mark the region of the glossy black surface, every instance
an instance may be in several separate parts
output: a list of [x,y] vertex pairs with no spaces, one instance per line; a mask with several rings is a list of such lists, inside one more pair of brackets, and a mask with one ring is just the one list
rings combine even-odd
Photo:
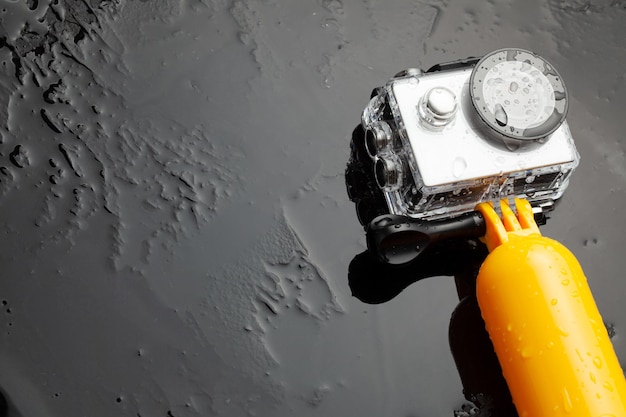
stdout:
[[[620,0],[495,2],[320,0],[306,3],[279,1],[4,0],[0,4],[0,290],[0,389],[7,403],[1,413],[11,416],[357,416],[466,416],[476,412],[464,397],[462,383],[477,381],[450,348],[466,338],[482,343],[478,333],[458,331],[448,342],[449,327],[467,331],[475,326],[471,304],[461,304],[450,324],[460,295],[472,288],[456,269],[424,271],[444,275],[427,279],[369,267],[365,286],[348,275],[350,264],[365,250],[365,235],[346,192],[345,175],[352,134],[372,90],[406,67],[425,67],[506,47],[518,47],[538,53],[554,65],[567,83],[570,103],[568,121],[582,159],[558,208],[542,231],[565,244],[581,261],[622,363],[626,360],[624,329],[626,283],[622,208],[626,202],[625,75],[626,2]],[[402,284],[380,283],[380,276]]]

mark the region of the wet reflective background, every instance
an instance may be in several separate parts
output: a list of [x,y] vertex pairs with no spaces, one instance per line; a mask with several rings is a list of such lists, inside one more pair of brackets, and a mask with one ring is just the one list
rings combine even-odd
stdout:
[[7,403],[0,415],[19,416],[254,416],[466,416],[478,413],[466,400],[448,341],[448,325],[459,300],[453,277],[436,277],[415,282],[386,303],[368,304],[351,295],[347,266],[365,247],[364,233],[346,193],[344,174],[350,153],[350,139],[371,91],[400,70],[483,54],[502,47],[519,47],[539,53],[557,68],[568,86],[570,105],[568,120],[582,160],[559,207],[542,231],[573,250],[584,268],[622,364],[626,361],[624,297],[626,293],[623,206],[626,202],[626,72],[626,2],[621,0],[495,2],[318,0],[307,2],[196,0],[3,0],[0,4],[0,296],[0,389]]

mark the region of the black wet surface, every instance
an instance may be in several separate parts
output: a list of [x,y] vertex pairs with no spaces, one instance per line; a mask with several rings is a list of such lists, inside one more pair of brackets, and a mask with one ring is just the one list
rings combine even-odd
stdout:
[[542,231],[572,249],[583,266],[621,362],[626,360],[623,332],[626,294],[623,211],[626,183],[626,72],[626,2],[618,0],[497,2],[316,0],[307,3],[269,1],[5,0],[0,3],[0,302],[0,386],[9,416],[241,416],[450,416],[477,413],[467,402],[448,342],[448,327],[459,298],[453,277],[430,278],[381,290],[393,295],[362,301],[352,295],[347,271],[353,258],[365,250],[365,237],[345,188],[344,172],[350,153],[349,142],[372,89],[407,67],[424,67],[511,46],[535,51],[554,64],[567,83],[570,102],[568,121],[582,158],[563,200]]

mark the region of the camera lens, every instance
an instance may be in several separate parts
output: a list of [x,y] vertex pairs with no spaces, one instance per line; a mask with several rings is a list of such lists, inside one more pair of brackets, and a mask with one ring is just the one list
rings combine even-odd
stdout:
[[365,137],[365,143],[366,149],[371,158],[373,158],[384,151],[391,149],[391,143],[392,133],[391,129],[387,123],[383,121],[380,121],[372,125],[366,130]]
[[397,155],[391,154],[376,157],[374,168],[375,178],[378,185],[382,190],[390,192],[395,191],[399,189],[403,179],[402,164],[400,159]]
[[568,107],[566,89],[561,77],[547,61],[534,53],[519,49],[501,49],[486,55],[475,66],[470,79],[470,94],[472,103],[481,120],[494,131],[510,139],[529,141],[545,138],[558,129],[565,119]]

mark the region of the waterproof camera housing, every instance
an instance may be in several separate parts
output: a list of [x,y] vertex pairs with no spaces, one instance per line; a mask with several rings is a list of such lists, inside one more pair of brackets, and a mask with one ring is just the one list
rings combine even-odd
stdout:
[[374,163],[375,178],[385,197],[390,213],[424,219],[440,219],[454,217],[473,210],[478,203],[518,197],[527,199],[536,211],[549,211],[565,190],[571,174],[578,164],[579,156],[565,118],[568,107],[566,88],[561,77],[547,61],[532,52],[519,49],[502,49],[490,53],[480,59],[471,59],[438,65],[425,72],[413,68],[399,73],[383,87],[376,89],[362,116],[362,125],[365,131],[365,146]]

